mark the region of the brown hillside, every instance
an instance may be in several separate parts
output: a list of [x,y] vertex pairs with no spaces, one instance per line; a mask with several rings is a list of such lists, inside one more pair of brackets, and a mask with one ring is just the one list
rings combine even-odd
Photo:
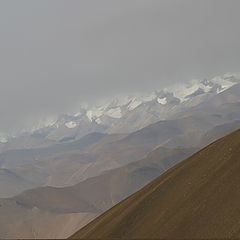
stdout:
[[240,146],[240,129],[233,133],[213,143],[184,161],[174,167],[153,181],[145,187],[118,204],[114,207],[100,216],[71,237],[72,238],[83,238],[87,239],[94,238],[125,238],[129,239],[138,238],[146,238],[191,239],[196,238],[200,239],[209,238],[240,238],[240,232]]
[[0,239],[17,239],[36,238],[40,239],[47,238],[65,238],[70,236],[80,228],[105,211],[141,188],[171,167],[190,156],[197,149],[169,149],[160,147],[151,152],[143,159],[139,161],[131,163],[123,167],[111,170],[99,176],[91,178],[73,186],[61,188],[47,187],[38,188],[26,191],[16,197],[5,199],[0,199]]

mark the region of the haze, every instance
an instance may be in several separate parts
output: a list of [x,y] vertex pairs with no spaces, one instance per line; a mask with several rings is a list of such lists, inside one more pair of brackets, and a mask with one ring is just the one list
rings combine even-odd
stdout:
[[193,78],[204,78],[227,72],[234,72],[239,71],[240,55],[240,32],[239,27],[240,17],[239,13],[240,1],[236,0],[203,0],[199,1],[175,0],[120,0],[81,0],[53,0],[49,1],[41,0],[17,0],[13,1],[4,0],[0,2],[0,79],[1,83],[0,94],[0,132],[13,132],[54,116],[58,114],[75,110],[80,102],[85,101],[93,102],[102,97],[134,91],[150,91],[167,86],[170,83],[187,81]]

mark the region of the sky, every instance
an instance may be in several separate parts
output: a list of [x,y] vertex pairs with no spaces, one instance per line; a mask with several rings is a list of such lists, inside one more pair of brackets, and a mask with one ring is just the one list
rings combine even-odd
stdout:
[[165,87],[173,83],[179,83],[193,79],[209,78],[227,72],[240,72],[240,12],[240,0],[88,0],[0,0],[0,132],[13,132],[62,113],[74,111],[81,102],[93,102],[103,97],[142,91],[151,91]]

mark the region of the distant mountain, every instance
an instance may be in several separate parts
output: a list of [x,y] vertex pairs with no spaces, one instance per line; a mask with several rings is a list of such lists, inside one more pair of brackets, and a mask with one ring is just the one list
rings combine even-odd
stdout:
[[89,212],[75,213],[66,213],[58,214],[53,212],[41,210],[35,207],[35,208],[28,209],[24,206],[19,205],[17,202],[5,200],[1,200],[0,225],[0,231],[1,239],[34,239],[39,238],[56,239],[60,239],[68,237],[70,235],[80,227],[85,225],[97,215],[93,213]]
[[[167,119],[177,113],[198,105],[223,92],[240,82],[240,74],[225,74],[225,75],[213,78],[214,79],[199,81],[195,80],[184,84],[177,84],[168,88],[148,94],[133,94],[132,96],[126,95],[128,96],[121,95],[112,99],[106,99],[93,106],[88,105],[80,107],[80,111],[73,116],[66,115],[61,117],[52,127],[53,128],[46,137],[49,139],[59,140],[69,138],[78,138],[92,131],[102,131],[108,133],[127,133],[136,131],[150,124],[158,121]],[[238,92],[238,101],[240,96]],[[81,130],[85,128],[85,132]]]
[[[207,132],[218,125],[240,120],[240,103],[236,103],[231,103],[223,104],[217,107],[201,107],[183,112],[179,118],[160,121],[130,134],[117,134],[107,135],[100,133],[93,133],[79,140],[59,143],[46,148],[23,149],[6,151],[0,154],[0,168],[10,169],[9,170],[32,184],[30,188],[44,185],[60,187],[73,185],[90,177],[96,176],[103,173],[104,171],[119,167],[124,165],[141,159],[154,148],[159,146],[171,148],[182,147],[189,147],[197,144]],[[20,188],[15,194],[25,189]],[[6,196],[13,196],[14,192],[11,191],[11,195]]]
[[226,239],[234,239],[240,237],[240,205],[239,207],[240,195],[239,187],[240,181],[240,177],[239,173],[240,169],[240,129],[231,134],[213,143],[184,161],[178,164],[140,190],[112,208],[97,218],[72,236],[73,239],[153,239]]
[[[9,197],[18,194],[27,189],[37,187],[45,184],[50,173],[51,162],[46,162],[44,167],[44,159],[60,155],[62,153],[78,150],[79,151],[84,148],[94,144],[103,138],[108,135],[101,133],[91,133],[79,140],[69,143],[55,144],[51,146],[42,148],[25,149],[9,150],[4,152],[0,154],[0,197]],[[65,160],[70,164],[70,159]]]
[[[89,112],[94,106],[83,106],[83,112],[72,115],[63,115],[53,124],[31,132],[27,132],[20,136],[1,144],[0,163],[0,197],[11,197],[27,189],[46,186],[28,191],[14,198],[1,201],[0,206],[0,237],[6,238],[10,231],[9,224],[14,218],[17,227],[11,237],[16,239],[18,231],[25,237],[29,236],[33,238],[37,235],[43,237],[65,237],[72,233],[71,230],[77,230],[77,223],[81,227],[95,216],[113,205],[138,189],[187,156],[188,150],[200,146],[204,146],[220,137],[238,128],[238,122],[240,118],[240,87],[238,76],[229,74],[211,80],[195,81],[166,90],[158,91],[153,94],[127,97],[128,100],[134,98],[135,100],[127,103],[122,97],[114,101],[101,102],[93,108],[102,108],[102,113]],[[62,231],[58,231],[50,221],[52,219],[60,224]],[[20,223],[24,218],[30,227],[32,218],[33,230],[24,227],[24,222]],[[51,227],[50,235],[46,235],[46,225],[47,221]],[[65,221],[72,222],[72,229],[69,224],[67,230],[63,227]],[[154,160],[150,156],[152,152],[156,152]],[[115,109],[116,105],[120,108],[121,114]],[[111,114],[105,114],[109,109]],[[21,232],[22,227],[26,232]],[[39,225],[41,221],[45,223]]]
[[[83,226],[100,214],[139,189],[152,180],[180,161],[191,155],[197,149],[177,149],[157,148],[142,160],[130,164],[126,166],[108,171],[104,174],[93,178],[90,178],[74,186],[62,188],[45,187],[29,190],[13,198],[5,199],[0,199],[0,238],[55,238],[57,237],[62,238],[67,237],[77,231],[79,227]],[[10,228],[10,223],[15,225],[14,229]],[[28,223],[26,227],[24,223]]]
[[[0,138],[2,142],[0,149],[4,150],[9,149],[13,146],[5,142],[14,142],[23,148],[33,147],[40,144],[45,145],[55,141],[60,142],[65,142],[79,139],[85,135],[92,132],[117,133],[129,133],[140,129],[150,124],[161,120],[165,120],[177,113],[181,112],[198,105],[206,102],[211,98],[220,95],[222,99],[219,103],[224,103],[230,99],[223,99],[221,94],[233,86],[240,83],[240,74],[229,73],[222,76],[215,77],[209,80],[205,79],[201,81],[195,80],[182,84],[176,84],[165,89],[148,93],[134,93],[130,95],[120,95],[113,98],[100,100],[95,104],[83,104],[79,106],[79,111],[71,115],[67,114],[63,114],[55,121],[46,123],[46,126],[41,128],[33,127],[31,131],[26,131],[19,136],[25,137],[25,144],[10,137],[9,139],[3,136]],[[235,90],[239,102],[239,93]],[[32,141],[26,139],[30,137]]]
[[[2,214],[0,217],[0,237],[4,238],[29,237],[35,237],[28,227],[27,229],[22,223],[27,221],[29,228],[31,225],[38,237],[67,237],[77,229],[78,223],[80,228],[100,213],[107,209],[134,192],[179,162],[186,158],[197,149],[195,148],[179,148],[175,149],[158,147],[141,160],[137,161],[134,154],[138,154],[138,160],[143,153],[136,149],[146,150],[141,147],[145,145],[152,149],[154,141],[164,145],[170,141],[165,141],[168,134],[173,134],[172,141],[179,135],[177,143],[184,138],[182,131],[185,133],[194,129],[198,130],[202,128],[207,129],[212,123],[216,124],[215,116],[208,118],[208,114],[202,119],[188,119],[165,121],[159,122],[132,134],[125,136],[106,136],[96,143],[87,147],[88,152],[99,157],[97,161],[100,161],[93,170],[102,169],[102,175],[91,178],[84,181],[71,187],[59,188],[47,187],[30,190],[10,199],[0,200],[1,210]],[[75,177],[79,173],[80,165],[76,165],[81,159],[75,158],[75,165],[67,154],[60,158],[58,157],[53,161],[65,163],[64,165],[53,165],[58,173],[59,179],[65,178],[67,169],[75,169]],[[212,141],[217,135],[219,129],[221,134],[227,133],[237,125],[237,121],[212,128],[205,134],[200,134],[194,141],[191,137],[192,144],[202,137],[204,144]],[[106,166],[114,160],[122,162],[122,156],[128,157],[128,161],[132,161],[134,156],[135,161],[123,167],[104,172],[104,161]],[[64,230],[57,227],[51,224],[51,220],[58,222],[60,227],[67,224],[68,228]],[[9,221],[14,222],[17,227],[12,231],[9,227]],[[49,229],[45,224],[40,224],[37,219],[45,219],[44,223],[49,221]],[[232,109],[228,106],[228,112],[222,111],[225,113],[224,122]],[[30,170],[25,169],[25,176],[33,172]],[[176,136],[172,130],[172,126],[177,127]],[[125,158],[124,164],[128,164]],[[132,151],[127,150],[129,146]],[[32,219],[31,223],[27,220]],[[36,177],[38,174],[32,174]]]
[[[0,167],[8,169],[32,183],[31,188],[44,185],[61,187],[73,185],[90,177],[96,176],[108,170],[122,166],[141,159],[154,148],[160,145],[163,145],[171,139],[181,136],[193,136],[195,133],[198,137],[199,130],[194,126],[201,123],[193,119],[189,118],[185,119],[158,122],[131,134],[125,135],[116,134],[110,135],[98,134],[98,138],[96,138],[97,133],[90,134],[79,140],[67,143],[62,143],[46,148],[42,148],[15,150],[10,150],[0,154]],[[202,127],[202,131],[206,130],[206,126]],[[181,146],[189,145],[185,142]],[[193,137],[190,142],[193,143]],[[192,128],[188,127],[192,124]],[[15,194],[19,194],[18,190]]]
[[208,144],[217,140],[225,136],[238,129],[240,129],[240,120],[236,120],[238,121],[229,122],[221,125],[219,125],[213,128],[204,134],[200,141],[200,142],[197,143],[198,148],[199,147],[204,147]]
[[15,173],[9,170],[4,168],[0,168],[0,198],[5,197],[10,197],[16,195],[17,193],[21,193],[21,192],[34,186],[34,184],[19,176]]

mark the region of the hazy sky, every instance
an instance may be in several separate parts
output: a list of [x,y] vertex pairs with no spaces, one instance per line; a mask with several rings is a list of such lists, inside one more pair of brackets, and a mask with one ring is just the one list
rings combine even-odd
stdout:
[[240,12],[240,0],[111,0],[0,0],[0,114],[0,131],[10,131],[34,122],[44,117],[76,108],[77,103],[82,100],[86,101],[118,93],[147,90],[164,87],[169,83],[185,81],[194,78],[204,78],[231,71],[240,72]]

